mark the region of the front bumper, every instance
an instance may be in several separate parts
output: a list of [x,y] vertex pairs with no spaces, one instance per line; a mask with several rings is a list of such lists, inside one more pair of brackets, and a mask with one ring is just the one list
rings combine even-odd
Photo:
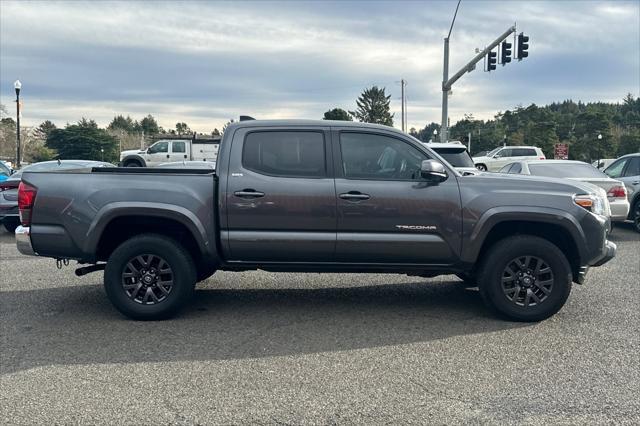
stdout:
[[19,252],[24,255],[30,255],[34,256],[37,255],[33,249],[31,242],[30,233],[30,228],[28,227],[18,226],[15,231],[16,245]]
[[615,257],[617,249],[616,244],[612,242],[607,240],[603,251],[603,256],[591,265],[596,267],[604,264],[608,262]]

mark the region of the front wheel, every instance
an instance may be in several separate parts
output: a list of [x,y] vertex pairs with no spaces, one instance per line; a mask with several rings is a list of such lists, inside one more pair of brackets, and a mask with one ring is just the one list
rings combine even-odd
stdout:
[[571,291],[571,268],[562,251],[549,241],[535,236],[522,235],[507,238],[495,244],[484,260],[479,278],[479,290],[486,304],[508,319],[527,322],[541,321],[550,317],[559,311],[565,303]]
[[487,169],[486,165],[482,164],[476,164],[476,168],[480,171],[487,171]]
[[109,258],[105,269],[104,280],[105,291],[112,304],[124,315],[137,320],[158,320],[171,317],[184,307],[192,295],[196,280],[194,263],[189,253],[176,240],[155,234],[143,234],[126,241],[116,248]]
[[640,200],[639,200],[634,203],[632,213],[633,211],[632,218],[634,225],[635,230],[640,233]]

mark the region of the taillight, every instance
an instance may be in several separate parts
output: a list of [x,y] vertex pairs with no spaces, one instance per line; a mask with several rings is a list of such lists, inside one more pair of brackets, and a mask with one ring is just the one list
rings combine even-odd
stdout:
[[538,158],[541,160],[545,160],[547,158],[543,156],[542,156]]
[[607,197],[612,198],[626,198],[627,196],[626,189],[624,186],[620,185],[621,186],[616,186],[611,188],[607,193]]
[[35,199],[37,192],[37,188],[21,181],[18,187],[18,201],[19,213],[20,221],[23,226],[30,226],[31,220],[32,210]]

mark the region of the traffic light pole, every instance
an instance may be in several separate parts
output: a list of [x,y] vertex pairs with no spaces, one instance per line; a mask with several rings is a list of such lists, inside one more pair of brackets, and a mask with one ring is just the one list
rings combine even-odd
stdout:
[[442,117],[440,137],[442,143],[447,142],[448,138],[448,93],[451,89],[452,85],[466,73],[474,70],[477,63],[481,60],[492,50],[510,35],[516,31],[516,25],[512,26],[483,50],[479,53],[469,62],[450,78],[448,77],[449,59],[449,37],[444,39],[444,53],[443,76],[442,89],[443,93],[442,98]]

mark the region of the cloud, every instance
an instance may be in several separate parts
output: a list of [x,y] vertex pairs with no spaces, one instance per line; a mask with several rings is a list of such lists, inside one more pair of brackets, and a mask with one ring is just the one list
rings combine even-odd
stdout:
[[[48,118],[60,123],[90,116],[105,125],[116,112],[140,118],[148,113],[156,115],[162,125],[171,128],[176,121],[185,121],[197,130],[208,131],[243,113],[262,118],[320,118],[323,112],[336,106],[351,110],[361,89],[374,84],[386,86],[399,119],[400,78],[408,80],[409,126],[421,127],[429,121],[439,121],[442,72],[442,39],[448,29],[455,2],[244,2],[222,3],[200,2],[1,2],[0,7],[0,103],[11,103],[13,79],[20,78],[24,84],[24,121],[31,125]],[[519,104],[544,103],[570,98],[585,100],[620,100],[627,92],[640,93],[640,23],[640,7],[637,2],[494,2],[464,1],[452,35],[451,72],[469,60],[475,48],[486,45],[517,19],[519,29],[531,35],[530,58],[488,74],[479,67],[454,86],[449,113],[453,122],[469,112],[482,119]]]

